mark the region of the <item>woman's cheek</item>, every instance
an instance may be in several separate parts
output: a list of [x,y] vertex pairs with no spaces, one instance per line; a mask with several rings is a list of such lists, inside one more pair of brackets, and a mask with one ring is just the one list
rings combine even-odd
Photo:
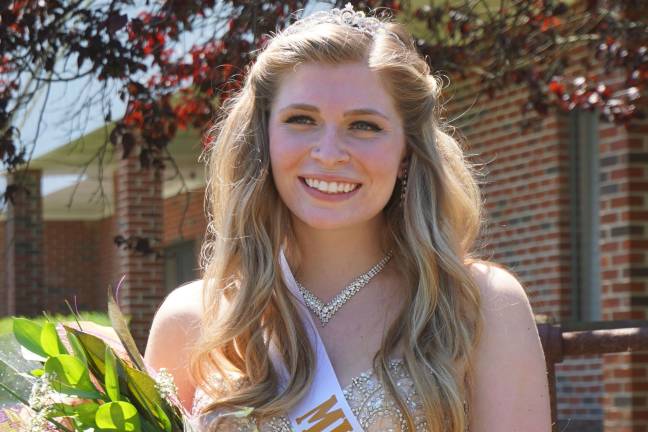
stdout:
[[291,197],[295,192],[297,176],[299,173],[300,158],[299,153],[296,149],[294,140],[281,134],[277,134],[270,137],[270,155],[273,180],[283,201],[291,201]]
[[302,152],[304,145],[300,141],[295,139],[295,137],[278,131],[270,134],[270,148],[271,158],[276,160],[276,162],[285,165],[287,161],[299,158],[299,154]]
[[355,157],[364,165],[369,169],[375,173],[379,173],[383,175],[390,175],[397,172],[400,161],[399,159],[399,155],[394,152],[393,146],[384,145],[386,146],[375,146],[372,148],[362,149],[356,148]]

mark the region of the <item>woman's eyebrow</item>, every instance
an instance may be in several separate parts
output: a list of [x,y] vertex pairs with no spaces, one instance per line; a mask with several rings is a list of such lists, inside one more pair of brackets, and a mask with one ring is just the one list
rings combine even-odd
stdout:
[[[365,115],[375,115],[383,118],[388,121],[390,120],[386,115],[374,109],[368,108],[362,108],[346,111],[342,116]],[[291,104],[287,106],[280,109],[279,112],[282,112],[291,109],[296,109],[305,111],[309,111],[319,113],[319,109],[315,106],[307,104],[299,104]]]
[[376,110],[368,108],[363,108],[359,109],[356,109],[344,112],[344,116],[363,115],[375,115],[384,118],[384,119],[389,121],[389,118],[387,116]]

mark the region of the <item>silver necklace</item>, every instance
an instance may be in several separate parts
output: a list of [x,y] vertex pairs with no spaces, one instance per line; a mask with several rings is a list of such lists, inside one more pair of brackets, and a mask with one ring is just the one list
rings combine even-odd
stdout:
[[295,279],[298,288],[303,298],[306,305],[319,319],[323,328],[330,321],[337,311],[355,295],[362,288],[368,284],[370,280],[383,270],[384,266],[388,263],[392,256],[391,249],[379,262],[366,272],[362,274],[338,293],[329,303],[325,303],[319,298]]

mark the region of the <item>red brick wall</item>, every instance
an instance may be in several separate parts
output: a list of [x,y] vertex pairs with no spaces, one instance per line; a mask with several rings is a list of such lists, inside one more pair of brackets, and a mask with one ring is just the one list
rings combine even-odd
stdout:
[[108,286],[115,288],[121,276],[119,273],[117,258],[117,248],[114,242],[114,237],[117,236],[114,216],[111,216],[97,222],[97,236],[96,241],[98,245],[97,249],[99,260],[101,263],[100,267],[96,269],[97,273],[97,295],[102,306],[99,310],[104,310],[107,303],[107,299],[106,294]]
[[[115,285],[117,280],[115,261],[116,249],[112,240],[114,236],[113,217],[98,221],[44,221],[43,226],[44,294],[39,300],[39,310],[64,313],[70,312],[64,302],[68,300],[74,307],[74,296],[79,310],[91,310],[106,311],[106,291],[108,284]],[[5,298],[4,279],[0,283],[0,292],[3,300],[0,304],[0,315],[7,315]],[[0,275],[5,273],[5,247],[0,249]],[[0,222],[0,242],[5,237],[4,222]]]
[[[117,233],[114,215],[98,221],[44,221],[44,273],[47,296],[43,298],[42,309],[54,312],[69,312],[63,300],[68,299],[72,305],[76,294],[78,310],[94,310],[105,311],[106,303],[106,291],[108,286],[115,288],[121,276],[119,272],[117,258],[117,248],[113,240]],[[164,223],[163,246],[182,240],[195,240],[197,257],[206,227],[206,220],[203,209],[204,189],[164,199]],[[3,277],[0,281],[0,316],[7,315]],[[4,274],[5,264],[5,246],[0,249],[0,274]],[[4,221],[0,221],[0,244],[4,245]],[[184,217],[182,234],[179,229],[185,204],[188,210]]]
[[[648,303],[648,170],[646,166],[648,159],[648,121],[633,121],[628,129],[607,124],[600,130],[601,174],[601,220],[607,223],[601,225],[601,248],[606,253],[601,255],[603,319],[619,320],[626,319],[646,319]],[[605,431],[623,431],[648,432],[648,355],[645,351],[604,356],[603,374],[604,380]]]
[[79,310],[105,310],[105,305],[97,294],[98,288],[98,269],[102,268],[99,252],[98,236],[99,236],[98,223],[93,221],[45,221],[44,228],[45,284],[47,288],[47,298],[43,300],[43,309],[53,312],[69,312],[64,302],[66,298],[74,307],[74,297]]
[[559,426],[558,430],[562,432],[570,431],[579,432],[594,432],[600,430],[603,417],[603,393],[602,360],[601,356],[576,356],[567,358],[556,367],[556,391]]
[[165,246],[182,240],[195,239],[196,249],[196,257],[199,256],[200,247],[202,243],[206,229],[206,220],[204,206],[204,188],[170,197],[164,200],[164,209],[163,216],[164,220],[163,243]]
[[[48,295],[43,300],[41,309],[53,312],[69,312],[63,300],[68,299],[72,305],[76,294],[78,310],[95,310],[104,311],[106,306],[106,291],[108,286],[115,288],[121,276],[117,264],[117,248],[113,240],[117,234],[114,216],[97,221],[44,221],[44,237],[45,283]],[[164,199],[164,227],[163,244],[166,245],[183,240],[195,239],[197,257],[206,227],[206,220],[203,209],[204,189]],[[0,274],[4,274],[4,246],[0,251]],[[0,243],[4,237],[4,222],[0,221]],[[186,204],[188,208],[183,222],[181,218]],[[0,293],[3,293],[4,281],[0,282]],[[181,221],[184,225],[180,235],[179,228]],[[1,301],[2,308],[6,306],[6,301]],[[0,311],[4,315],[6,311]]]

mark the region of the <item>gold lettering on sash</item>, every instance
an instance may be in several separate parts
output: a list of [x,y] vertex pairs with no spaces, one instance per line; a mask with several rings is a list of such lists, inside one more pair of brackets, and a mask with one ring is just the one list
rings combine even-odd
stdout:
[[346,418],[342,409],[336,409],[331,411],[338,403],[336,396],[332,395],[329,399],[314,408],[302,416],[295,419],[298,425],[299,425],[306,420],[306,425],[312,425],[309,429],[305,429],[304,432],[323,432],[335,423],[342,419],[342,423],[329,432],[350,432],[354,429],[352,427]]

